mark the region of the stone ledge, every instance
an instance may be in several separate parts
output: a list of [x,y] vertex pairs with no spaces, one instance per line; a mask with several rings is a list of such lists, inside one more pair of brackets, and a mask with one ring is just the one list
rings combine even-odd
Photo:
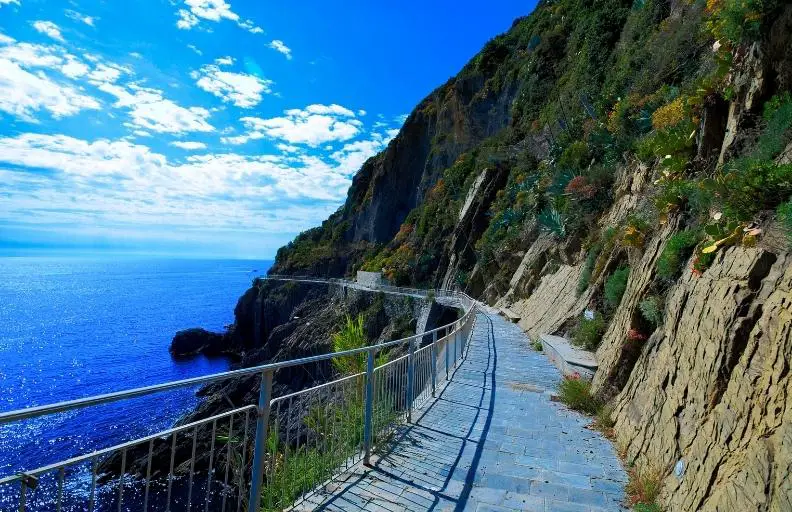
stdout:
[[562,337],[551,335],[541,335],[540,339],[542,343],[544,351],[548,357],[562,373],[563,375],[568,376],[576,373],[590,381],[593,377],[598,365],[595,356],[592,352],[585,351],[572,346],[568,340]]
[[522,318],[518,314],[507,308],[500,308],[499,310],[500,314],[506,318],[513,323],[517,323]]

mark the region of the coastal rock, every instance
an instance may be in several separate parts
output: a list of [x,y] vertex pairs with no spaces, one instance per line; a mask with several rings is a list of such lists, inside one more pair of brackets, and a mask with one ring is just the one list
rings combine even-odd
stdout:
[[224,335],[208,331],[202,328],[191,328],[176,332],[171,342],[169,349],[171,356],[176,357],[187,357],[202,354],[210,356],[223,354],[224,350]]

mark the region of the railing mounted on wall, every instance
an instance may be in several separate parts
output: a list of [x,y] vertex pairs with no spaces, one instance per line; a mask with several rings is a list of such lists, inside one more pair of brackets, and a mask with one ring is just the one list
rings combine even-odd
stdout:
[[[18,511],[179,510],[281,510],[294,504],[305,494],[361,460],[368,464],[376,447],[385,444],[399,424],[412,421],[412,411],[434,396],[463,358],[475,321],[475,301],[463,293],[446,290],[428,290],[382,286],[373,289],[343,280],[269,276],[274,279],[335,284],[364,290],[423,297],[432,294],[441,302],[462,308],[464,315],[448,325],[388,343],[242,369],[47,405],[0,413],[0,425],[36,419],[43,422],[57,414],[181,388],[189,388],[241,378],[258,379],[257,403],[236,406],[216,415],[35,469],[14,468],[15,473],[0,478],[0,506],[7,507],[11,502]],[[273,393],[274,375],[281,370],[341,359],[353,360],[361,371],[277,398]]]

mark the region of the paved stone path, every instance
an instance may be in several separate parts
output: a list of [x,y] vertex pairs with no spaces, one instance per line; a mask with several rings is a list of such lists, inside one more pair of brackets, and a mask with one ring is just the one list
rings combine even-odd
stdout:
[[524,510],[534,512],[569,511],[621,511],[626,476],[611,444],[598,433],[586,428],[590,420],[549,399],[560,378],[558,371],[546,358],[529,347],[527,338],[517,326],[489,311],[479,312],[467,358],[458,368],[447,386],[413,415],[414,423],[400,428],[391,444],[382,448],[370,467],[358,465],[309,497],[297,509],[387,511],[462,510],[485,511]]

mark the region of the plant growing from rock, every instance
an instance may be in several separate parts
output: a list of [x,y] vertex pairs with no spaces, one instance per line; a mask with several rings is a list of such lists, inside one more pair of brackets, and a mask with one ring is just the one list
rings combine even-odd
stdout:
[[565,404],[570,408],[586,414],[592,415],[597,413],[601,406],[601,402],[591,394],[591,383],[576,374],[574,375],[565,377],[560,383],[558,388],[559,400]]
[[591,281],[593,271],[597,260],[602,249],[602,243],[597,243],[590,247],[587,253],[586,259],[583,265],[576,289],[576,293],[579,297],[587,289]]
[[663,315],[663,302],[661,298],[657,296],[650,296],[639,302],[639,310],[644,319],[654,327],[656,327],[662,323]]
[[786,234],[789,241],[790,245],[792,245],[792,200],[784,203],[777,208],[777,216],[780,223]]
[[658,277],[669,282],[677,279],[681,273],[684,263],[690,256],[701,237],[696,231],[688,230],[684,230],[671,236],[665,246],[656,264]]
[[599,345],[606,328],[606,323],[603,314],[595,313],[593,319],[582,318],[578,327],[574,332],[572,336],[573,344],[587,350],[595,350]]
[[661,510],[656,503],[657,498],[661,488],[663,476],[662,472],[650,466],[639,469],[635,467],[628,469],[628,474],[629,480],[625,489],[628,497],[628,501],[631,506],[635,507],[634,510],[657,511]]
[[630,266],[621,266],[608,277],[605,283],[604,291],[605,300],[610,309],[616,309],[619,305],[626,288],[630,272]]

